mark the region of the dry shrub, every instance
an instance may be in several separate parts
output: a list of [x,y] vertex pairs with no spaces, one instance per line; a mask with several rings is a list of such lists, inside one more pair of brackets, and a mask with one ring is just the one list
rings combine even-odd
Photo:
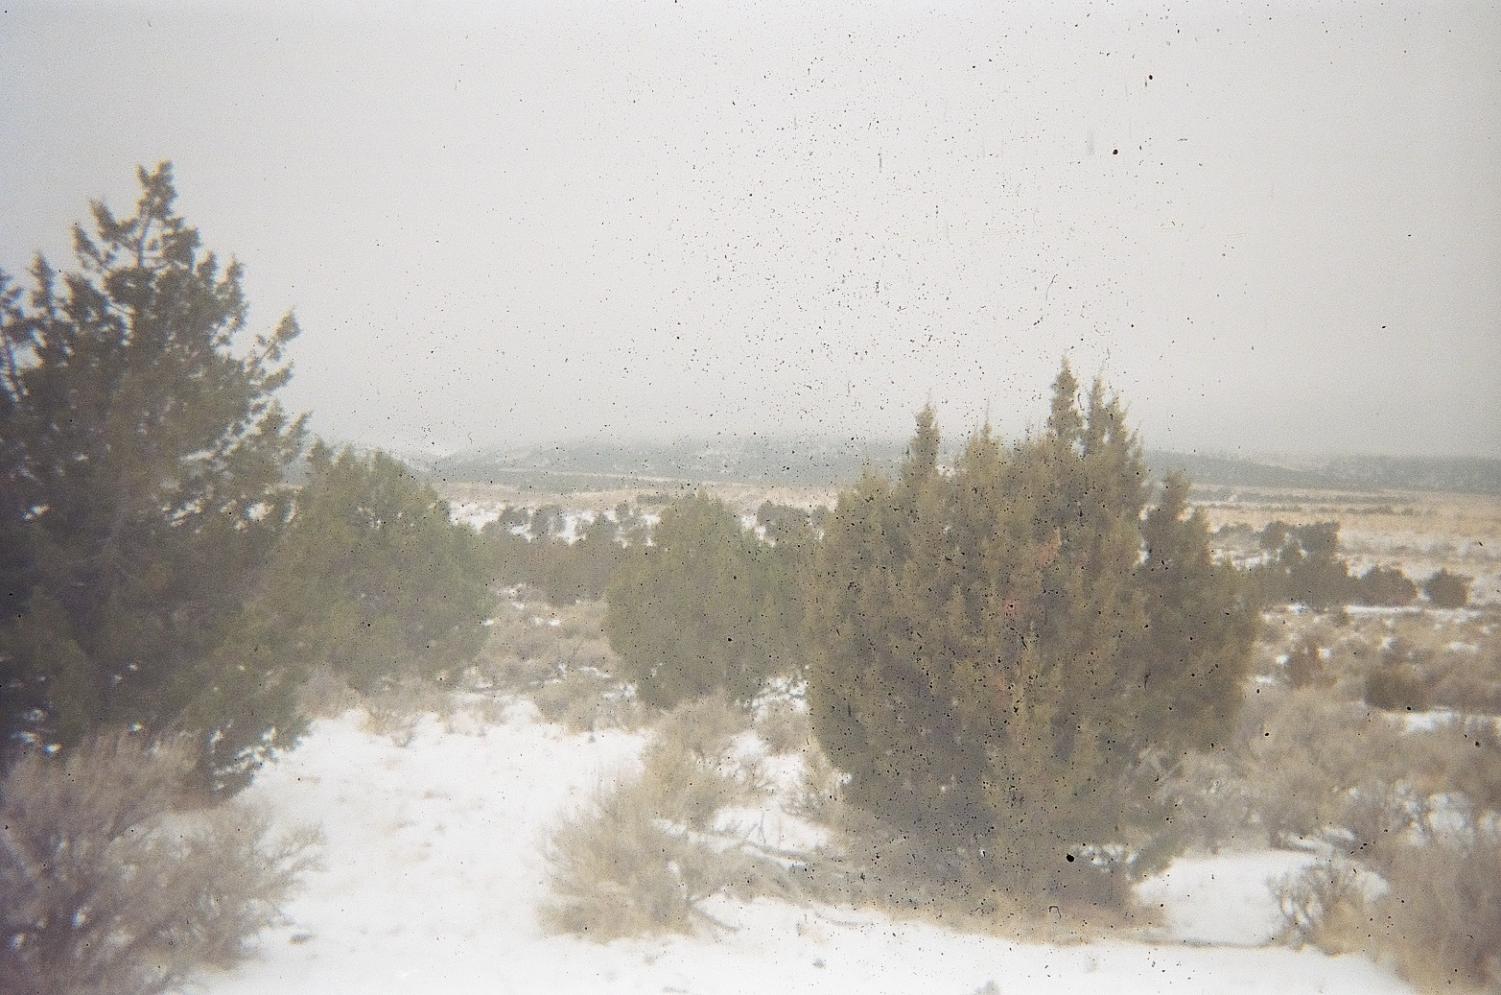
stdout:
[[1331,686],[1334,681],[1333,675],[1327,669],[1320,646],[1310,638],[1306,638],[1294,646],[1288,655],[1285,667],[1285,675],[1292,688],[1300,688],[1320,686],[1325,687]]
[[787,754],[801,751],[809,745],[812,740],[811,723],[806,709],[799,706],[798,702],[786,699],[778,699],[763,706],[756,722],[756,731],[773,754]]
[[1388,711],[1426,711],[1430,706],[1430,694],[1425,675],[1415,666],[1408,664],[1397,664],[1387,663],[1372,669],[1365,677],[1363,700],[1372,707]]
[[753,778],[731,754],[732,739],[748,725],[748,715],[720,697],[685,703],[664,716],[644,754],[642,774],[633,781],[598,793],[583,812],[565,821],[549,843],[552,894],[541,912],[548,928],[602,940],[629,935],[690,931],[695,925],[715,923],[699,906],[716,894],[799,896],[796,872],[742,840],[727,838],[714,832],[715,815],[755,793]]
[[1283,843],[1296,836],[1318,836],[1331,827],[1346,826],[1351,804],[1402,779],[1403,736],[1391,720],[1349,704],[1328,702],[1317,689],[1307,689],[1288,693],[1264,719],[1261,734],[1250,743],[1247,776],[1254,788],[1257,816],[1274,843]]
[[1243,841],[1256,825],[1257,796],[1254,788],[1226,754],[1187,753],[1165,770],[1157,784],[1156,801],[1165,807],[1167,820],[1173,834],[1185,847],[1196,847],[1217,853],[1222,846]]
[[178,986],[201,964],[229,965],[244,955],[246,940],[279,919],[278,906],[308,865],[315,834],[305,832],[272,839],[264,819],[237,807],[173,818],[169,811],[191,769],[193,753],[185,743],[151,746],[136,737],[116,734],[85,743],[63,760],[32,754],[19,761],[5,780],[0,808],[0,977],[0,991],[114,995],[147,995]]
[[1431,703],[1458,711],[1501,715],[1501,661],[1501,647],[1490,641],[1477,652],[1447,652],[1432,665],[1432,684]]
[[1310,944],[1332,954],[1377,950],[1382,946],[1378,924],[1372,906],[1376,888],[1370,874],[1350,860],[1325,859],[1280,880],[1273,886],[1283,920],[1276,939],[1298,949]]
[[578,733],[614,728],[635,728],[643,720],[643,710],[625,685],[598,670],[589,668],[566,671],[530,691],[530,697],[545,720],[562,725],[571,732]]
[[450,720],[459,704],[451,686],[445,682],[411,679],[394,683],[364,697],[362,704],[365,714],[363,724],[365,729],[373,734],[386,737],[396,746],[404,748],[412,743],[424,718],[432,715],[442,721]]
[[1385,891],[1371,886],[1368,874],[1347,860],[1324,861],[1281,883],[1277,891],[1285,921],[1280,938],[1295,946],[1311,944],[1331,954],[1359,951],[1376,958],[1393,960],[1404,977],[1426,991],[1446,988],[1495,990],[1501,983],[1501,836],[1489,831],[1465,838],[1438,840],[1423,846],[1406,846],[1384,866]]
[[652,809],[661,817],[696,830],[708,829],[717,811],[752,797],[761,788],[756,773],[730,756],[733,737],[747,727],[750,716],[722,695],[713,695],[678,705],[661,719],[655,734],[643,754],[643,772],[640,787]]
[[1501,989],[1501,835],[1489,831],[1466,839],[1441,841],[1422,847],[1410,847],[1393,861],[1386,871],[1390,891],[1380,904],[1379,911],[1390,923],[1389,947],[1395,954],[1402,973],[1410,980],[1428,990],[1457,983],[1494,990]]
[[698,759],[719,758],[725,753],[732,738],[751,727],[750,714],[743,708],[730,702],[722,691],[678,704],[666,713],[658,725],[652,748],[684,754]]
[[543,923],[552,930],[584,936],[601,942],[618,937],[667,932],[690,932],[696,922],[713,922],[699,907],[704,900],[727,889],[738,879],[743,879],[745,858],[684,834],[658,816],[649,798],[634,783],[602,792],[584,812],[564,822],[552,839],[547,850],[551,869],[551,895],[541,908]]
[[523,657],[513,652],[504,651],[488,653],[474,663],[470,678],[474,687],[488,691],[509,692],[525,692],[537,688],[556,674],[551,660],[539,656]]

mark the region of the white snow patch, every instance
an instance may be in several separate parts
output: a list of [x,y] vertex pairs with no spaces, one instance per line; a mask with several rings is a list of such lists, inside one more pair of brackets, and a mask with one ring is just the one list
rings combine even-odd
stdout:
[[[573,736],[538,720],[533,705],[515,702],[499,724],[424,719],[406,748],[362,729],[359,711],[317,723],[301,746],[266,768],[247,794],[289,824],[320,821],[327,837],[322,864],[287,908],[293,924],[264,934],[258,958],[201,979],[208,995],[420,993],[691,993],[706,995],[853,991],[868,995],[920,992],[969,995],[991,984],[1008,995],[1042,992],[1407,992],[1406,986],[1366,959],[1263,946],[1273,906],[1267,881],[1311,859],[1294,853],[1183,859],[1142,889],[1161,909],[1167,927],[1155,940],[1130,935],[1077,946],[1022,942],[866,911],[715,898],[707,910],[733,930],[712,935],[622,940],[605,945],[542,933],[536,911],[546,892],[545,838],[557,821],[596,789],[636,770],[644,736],[617,732]],[[822,831],[769,804],[724,812],[721,818],[771,845],[806,846]],[[736,753],[759,761],[779,792],[794,784],[800,757],[767,757],[755,737],[742,737]]]

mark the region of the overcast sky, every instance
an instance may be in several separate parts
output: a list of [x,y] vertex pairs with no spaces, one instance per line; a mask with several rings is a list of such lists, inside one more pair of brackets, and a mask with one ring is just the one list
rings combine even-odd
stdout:
[[327,436],[441,448],[566,438],[803,431],[867,436],[905,433],[915,409],[931,398],[951,435],[985,417],[1010,434],[1043,417],[1047,385],[1061,356],[1118,387],[1150,446],[1215,450],[1501,454],[1501,8],[1494,3],[1210,4],[625,2],[504,4],[42,4],[4,0],[0,15],[0,268],[22,271],[36,249],[67,262],[67,229],[94,196],[128,208],[135,164],[174,160],[182,210],[211,246],[246,263],[253,321],[266,328],[291,307],[304,326],[286,399]]

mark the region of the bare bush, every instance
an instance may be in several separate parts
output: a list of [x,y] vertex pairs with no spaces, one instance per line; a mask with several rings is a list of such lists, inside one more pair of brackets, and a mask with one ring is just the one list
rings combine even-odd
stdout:
[[635,783],[602,792],[585,811],[564,823],[551,840],[548,851],[551,870],[551,895],[541,908],[543,923],[551,929],[603,941],[623,936],[691,931],[695,924],[713,922],[699,907],[704,900],[727,889],[742,873],[743,856],[718,850],[703,840],[691,838],[660,818],[648,796]]
[[173,817],[169,811],[192,767],[193,754],[187,743],[154,746],[119,733],[87,742],[62,760],[31,754],[17,763],[5,781],[0,802],[0,991],[75,995],[149,995],[180,984],[200,964],[228,965],[243,955],[247,939],[279,919],[278,905],[307,866],[314,837],[306,833],[271,839],[264,820],[237,808]]
[[812,740],[811,724],[807,711],[794,700],[780,699],[764,704],[756,723],[756,730],[773,754],[788,754],[803,750]]
[[1393,959],[1402,975],[1425,990],[1456,987],[1495,990],[1501,983],[1501,840],[1493,831],[1468,837],[1436,840],[1420,846],[1408,846],[1386,864],[1384,888],[1356,863],[1327,859],[1280,883],[1277,890],[1284,922],[1279,938],[1294,946],[1313,945],[1333,955],[1358,951],[1374,957]]
[[1295,948],[1312,945],[1334,954],[1373,949],[1381,945],[1374,933],[1374,918],[1369,908],[1374,887],[1369,874],[1352,861],[1325,859],[1283,879],[1273,886],[1282,919],[1277,939]]
[[1157,787],[1156,800],[1166,808],[1168,820],[1173,832],[1184,845],[1216,852],[1223,846],[1243,840],[1256,826],[1257,796],[1254,788],[1227,755],[1187,753],[1163,773]]
[[1431,666],[1432,682],[1431,703],[1458,711],[1501,715],[1501,668],[1496,663],[1501,657],[1501,646],[1492,641],[1479,652],[1447,652]]
[[639,786],[651,806],[661,817],[697,830],[708,829],[717,811],[756,795],[760,786],[753,773],[729,754],[734,735],[748,727],[749,715],[722,695],[713,695],[677,706],[663,718],[643,755],[643,775]]
[[592,667],[565,671],[530,691],[529,695],[545,720],[562,725],[571,732],[590,732],[612,728],[634,728],[643,721],[643,709],[626,686]]
[[1373,669],[1366,675],[1364,687],[1364,700],[1369,706],[1389,711],[1426,711],[1430,706],[1430,694],[1424,673],[1415,666],[1407,664],[1384,664]]
[[1284,843],[1297,836],[1317,836],[1333,828],[1348,827],[1351,805],[1402,780],[1405,774],[1396,767],[1402,755],[1402,734],[1391,721],[1378,713],[1370,714],[1357,706],[1326,701],[1316,688],[1289,693],[1264,719],[1260,736],[1252,740],[1249,755],[1248,779],[1255,787],[1255,804],[1259,819],[1274,843]]
[[1323,649],[1310,638],[1305,638],[1295,645],[1288,655],[1285,670],[1286,677],[1290,685],[1295,688],[1318,686],[1329,686],[1333,684],[1333,676],[1325,666]]
[[1402,973],[1412,982],[1431,990],[1457,983],[1495,991],[1501,987],[1501,835],[1490,831],[1465,839],[1453,839],[1407,849],[1385,871],[1390,888],[1377,913],[1391,924],[1387,943],[1395,954]]

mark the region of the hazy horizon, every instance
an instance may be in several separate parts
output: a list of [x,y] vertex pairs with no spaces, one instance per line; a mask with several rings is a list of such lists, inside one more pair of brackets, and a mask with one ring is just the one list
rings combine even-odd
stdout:
[[0,267],[19,277],[36,249],[67,269],[69,227],[98,196],[120,210],[133,202],[135,164],[174,161],[182,211],[211,248],[242,260],[256,329],[295,307],[303,327],[285,400],[327,437],[443,452],[579,440],[778,435],[902,439],[927,400],[952,438],[988,417],[1009,438],[1040,422],[1060,356],[1086,381],[1099,372],[1121,393],[1149,448],[1252,456],[1281,453],[1501,456],[1501,175],[1501,10],[1482,4],[1390,8],[1279,3],[1179,12],[1147,3],[1121,6],[856,3],[833,10],[790,5],[592,4],[22,4],[0,11],[0,132],[10,153],[0,164]]

